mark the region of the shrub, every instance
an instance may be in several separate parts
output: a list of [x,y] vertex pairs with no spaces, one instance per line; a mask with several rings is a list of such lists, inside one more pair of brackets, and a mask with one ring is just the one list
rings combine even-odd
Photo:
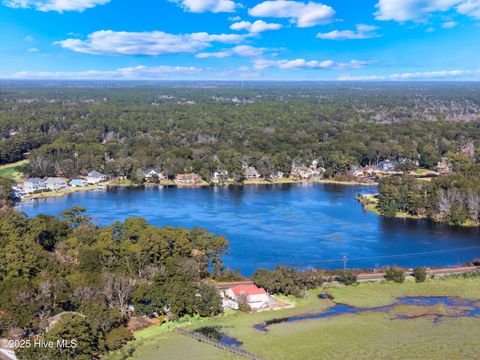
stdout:
[[270,293],[275,294],[292,295],[298,297],[302,297],[307,290],[319,287],[323,282],[324,271],[320,270],[312,270],[300,271],[296,269],[285,266],[279,266],[273,271],[262,269],[257,270],[253,275],[253,282],[258,286],[262,287]]
[[421,267],[418,267],[413,270],[413,275],[417,283],[421,283],[425,281],[426,281],[427,275],[425,268]]
[[389,281],[393,281],[397,283],[403,283],[405,279],[404,271],[402,269],[398,268],[391,267],[386,271],[385,278],[385,279]]
[[129,329],[125,327],[120,327],[113,330],[106,334],[105,343],[107,349],[111,351],[118,349],[125,345],[128,341],[133,340],[133,336]]
[[336,278],[339,283],[346,285],[354,285],[356,282],[357,284],[357,278],[356,274],[351,271],[342,271],[340,272],[339,272]]

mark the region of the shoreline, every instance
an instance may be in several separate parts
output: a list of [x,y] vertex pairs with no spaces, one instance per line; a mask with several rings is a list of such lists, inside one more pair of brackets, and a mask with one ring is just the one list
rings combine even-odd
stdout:
[[66,196],[70,194],[81,192],[105,190],[117,188],[132,187],[144,187],[149,188],[165,186],[174,186],[180,188],[192,188],[224,186],[272,185],[287,184],[296,184],[311,183],[326,184],[348,186],[377,186],[379,183],[365,183],[357,181],[344,181],[324,179],[307,180],[291,179],[282,179],[273,181],[261,180],[246,180],[242,183],[226,182],[224,184],[203,182],[198,184],[179,184],[172,180],[163,180],[158,184],[147,183],[141,184],[136,184],[129,180],[116,181],[82,187],[71,187],[62,190],[48,191],[27,195],[20,199],[20,202],[24,202],[34,200],[39,200],[51,198],[56,198]]
[[[378,203],[378,198],[376,197],[380,194],[365,194],[363,195],[357,195],[357,199],[365,211],[372,213],[379,216],[384,217],[379,211],[377,207]],[[413,215],[406,213],[402,212],[398,212],[393,218],[398,219],[423,220],[431,221],[435,223],[454,227],[456,226],[464,228],[470,228],[479,227],[480,225],[470,222],[464,223],[460,225],[452,225],[447,223],[441,222],[426,216],[417,215]]]

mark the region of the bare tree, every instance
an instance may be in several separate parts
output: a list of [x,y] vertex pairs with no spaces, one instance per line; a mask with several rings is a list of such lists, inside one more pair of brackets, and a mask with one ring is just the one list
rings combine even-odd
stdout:
[[128,302],[133,292],[133,288],[131,284],[129,279],[125,276],[121,275],[105,274],[104,277],[104,287],[103,292],[109,307],[119,309],[124,316],[126,315],[128,308]]
[[477,193],[473,191],[469,191],[466,195],[466,202],[469,213],[471,219],[477,223],[479,222],[480,214],[480,195]]

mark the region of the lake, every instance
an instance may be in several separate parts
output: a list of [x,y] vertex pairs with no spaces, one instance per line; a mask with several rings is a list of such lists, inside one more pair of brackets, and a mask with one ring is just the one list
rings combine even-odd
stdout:
[[480,230],[476,228],[457,228],[421,220],[387,219],[364,211],[355,198],[356,193],[374,193],[377,189],[370,187],[309,183],[299,184],[259,185],[194,188],[165,187],[161,188],[118,188],[106,191],[79,192],[63,197],[29,201],[20,204],[19,209],[32,217],[38,214],[58,215],[65,209],[76,205],[86,208],[97,225],[108,225],[128,217],[145,217],[152,225],[163,226],[168,225],[187,228],[202,227],[216,234],[226,235],[231,245],[231,253],[223,258],[232,269],[239,268],[244,275],[250,275],[258,268],[273,268],[279,264],[310,268],[314,267],[339,268],[343,266],[343,255],[348,257],[348,266],[353,268],[376,267],[391,264],[406,266],[448,266],[462,264],[480,255]]

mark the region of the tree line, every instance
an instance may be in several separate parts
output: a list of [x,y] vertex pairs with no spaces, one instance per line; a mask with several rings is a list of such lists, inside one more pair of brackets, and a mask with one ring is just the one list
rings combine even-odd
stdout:
[[0,336],[15,339],[35,338],[47,341],[78,339],[80,345],[72,349],[46,348],[28,348],[17,350],[18,359],[97,359],[105,352],[115,350],[133,337],[126,324],[130,315],[162,316],[168,319],[175,319],[187,315],[213,316],[222,311],[221,299],[215,287],[208,279],[215,276],[221,276],[223,270],[222,255],[228,251],[229,245],[224,236],[216,236],[202,229],[160,228],[149,225],[143,218],[131,218],[100,229],[92,223],[82,208],[74,207],[63,212],[61,218],[43,215],[31,219],[11,209],[2,209],[0,217]]

